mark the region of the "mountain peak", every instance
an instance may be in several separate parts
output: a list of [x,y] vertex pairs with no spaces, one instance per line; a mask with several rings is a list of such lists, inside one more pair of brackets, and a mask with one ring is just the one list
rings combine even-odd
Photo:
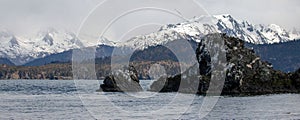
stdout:
[[236,21],[240,21],[236,19],[229,14],[223,14],[219,15],[214,15],[211,17],[215,17],[211,19],[217,18],[216,19],[219,21],[225,21],[223,22],[227,21],[231,22]]
[[53,39],[51,34],[46,34],[44,38],[43,37],[43,41],[50,45],[51,47],[53,44]]
[[10,45],[8,46],[13,47],[18,47],[20,45],[19,42],[16,37],[11,37],[13,38],[9,41]]
[[59,33],[58,30],[57,30],[53,28],[48,28],[44,29],[41,29],[37,34],[37,36],[43,37],[48,36],[54,37],[55,35]]
[[111,41],[106,38],[102,36],[102,37],[99,38],[98,46],[99,45],[105,45],[112,46],[116,46],[116,42]]

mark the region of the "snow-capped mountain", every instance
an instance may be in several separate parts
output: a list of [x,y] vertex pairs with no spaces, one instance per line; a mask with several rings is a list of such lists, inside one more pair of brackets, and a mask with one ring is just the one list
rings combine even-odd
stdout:
[[38,32],[37,35],[29,37],[17,36],[13,35],[11,32],[5,31],[0,32],[0,42],[1,40],[0,49],[0,57],[4,58],[8,58],[13,62],[18,65],[23,64],[27,62],[36,58],[40,58],[49,55],[49,54],[58,53],[68,50],[81,47],[82,45],[77,39],[75,34],[69,32],[59,31],[58,31],[54,29],[49,29]]
[[292,33],[290,33],[281,27],[275,24],[265,25],[260,24],[258,25],[252,24],[246,21],[242,21],[234,19],[231,15],[217,15],[213,17],[217,19],[216,27],[220,33],[225,33],[230,36],[236,37],[251,43],[258,44],[269,44],[282,42],[286,42],[291,40],[298,39],[300,38],[300,36]]
[[[274,24],[266,25],[258,25],[252,24],[246,21],[237,20],[230,15],[224,14],[225,15],[204,16],[196,17],[190,20],[181,23],[164,25],[158,31],[145,35],[136,36],[125,42],[111,42],[114,40],[109,40],[104,37],[101,37],[98,45],[104,45],[116,47],[125,48],[124,50],[144,49],[153,46],[165,44],[178,39],[193,40],[197,42],[205,35],[211,33],[225,33],[230,36],[236,37],[251,43],[258,44],[269,44],[288,41],[296,39],[300,39],[300,34],[297,30],[287,31],[279,26]],[[21,65],[37,58],[41,58],[48,55],[58,53],[72,49],[79,48],[88,45],[83,45],[73,32],[59,31],[51,28],[49,29],[43,30],[32,36],[17,36],[8,31],[4,30],[0,33],[0,58],[7,58],[17,65]]]
[[[226,14],[222,15],[206,16],[201,16],[182,23],[174,24],[170,24],[163,26],[156,32],[147,35],[143,35],[134,37],[126,42],[120,43],[115,43],[114,46],[130,47],[135,48],[143,49],[149,46],[153,46],[166,43],[173,40],[179,39],[183,39],[199,41],[203,36],[209,33],[225,33],[230,36],[236,37],[246,41],[247,42],[257,44],[270,44],[290,41],[296,39],[300,39],[300,34],[294,30],[293,32],[289,32],[277,25],[273,24],[267,25],[263,25],[259,24],[259,25],[252,24],[246,21],[242,21],[234,19],[231,15]],[[113,45],[108,40],[104,40],[102,44]]]

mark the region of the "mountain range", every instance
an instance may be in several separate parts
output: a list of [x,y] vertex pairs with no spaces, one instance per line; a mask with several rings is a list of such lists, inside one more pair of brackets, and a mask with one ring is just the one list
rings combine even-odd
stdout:
[[[279,26],[274,24],[266,25],[257,25],[244,21],[238,20],[227,14],[222,15],[204,16],[197,17],[181,23],[174,24],[170,24],[163,26],[157,31],[146,35],[142,35],[134,37],[125,42],[120,43],[114,42],[103,37],[98,41],[100,41],[97,45],[97,57],[109,56],[113,49],[114,48],[118,48],[131,50],[136,49],[143,50],[149,47],[166,44],[171,41],[180,39],[196,41],[197,42],[206,34],[218,32],[219,33],[224,33],[229,36],[239,38],[249,43],[256,44],[271,44],[292,41],[296,40],[300,38],[300,33],[296,30],[288,31]],[[65,54],[69,54],[64,61],[68,61],[67,58],[71,58],[72,49],[77,49],[83,47],[89,47],[80,42],[74,33],[70,32],[56,30],[51,28],[52,29],[43,30],[32,36],[17,36],[6,30],[0,31],[0,58],[8,59],[16,65],[33,65],[39,59],[39,65],[54,62],[63,58],[64,58]],[[49,60],[52,56],[56,56],[56,59]],[[45,59],[46,57],[49,61],[46,62],[40,59]]]
[[[230,15],[224,14],[225,15],[204,16],[196,17],[188,21],[176,24],[169,24],[161,27],[157,32],[151,33],[147,35],[142,35],[134,37],[124,43],[125,42],[119,43],[114,43],[113,46],[124,47],[124,46],[129,47],[141,49],[147,48],[149,46],[154,46],[167,43],[167,42],[178,39],[184,39],[198,41],[204,36],[208,34],[215,33],[224,33],[229,36],[238,38],[243,40],[249,43],[258,44],[268,44],[279,43],[283,42],[292,41],[300,38],[300,33],[296,30],[288,31],[279,26],[274,24],[266,25],[259,24],[259,25],[252,24],[246,21],[237,20]],[[112,42],[105,39],[99,44],[112,45]]]
[[75,34],[68,32],[62,31],[58,31],[54,29],[50,28],[52,29],[43,30],[37,33],[36,35],[32,36],[17,36],[6,30],[3,30],[0,34],[0,42],[1,40],[0,49],[0,57],[5,58],[7,58],[12,62],[17,65],[21,65],[30,61],[37,58],[42,58],[51,54],[60,53],[71,49],[80,48],[80,46],[83,46],[77,38]]

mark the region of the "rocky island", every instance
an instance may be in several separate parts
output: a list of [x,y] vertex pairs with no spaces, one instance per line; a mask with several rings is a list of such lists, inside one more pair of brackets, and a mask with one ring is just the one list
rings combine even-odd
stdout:
[[[252,49],[245,48],[242,40],[236,38],[225,36],[227,35],[223,34],[219,35],[224,42],[226,49],[226,59],[227,63],[225,79],[222,91],[221,95],[253,95],[262,94],[285,93],[300,93],[300,84],[299,75],[300,69],[293,73],[286,73],[273,69],[271,64],[265,61],[260,60],[260,57],[256,55]],[[162,92],[178,92],[189,93],[206,94],[210,84],[219,87],[221,86],[215,83],[210,83],[212,74],[211,67],[211,61],[209,52],[204,49],[206,46],[201,42],[200,42],[196,51],[198,63],[184,73],[176,75],[177,76],[166,78],[161,78],[154,82],[151,86],[151,91]],[[197,71],[198,74],[189,74],[193,71]],[[162,86],[164,84],[162,88],[158,90],[156,86]],[[207,40],[211,40],[209,39],[204,39],[201,41]]]
[[[189,93],[202,95],[206,95],[211,85],[216,89],[221,89],[221,95],[255,95],[262,94],[285,93],[300,93],[300,69],[293,73],[286,73],[273,69],[271,64],[260,59],[260,57],[255,54],[254,50],[244,47],[244,41],[233,37],[229,37],[224,34],[212,34],[203,38],[196,49],[197,63],[182,73],[171,77],[162,77],[155,81],[150,87],[150,91],[159,92],[174,92]],[[111,75],[106,77],[102,85],[100,85],[102,91],[114,92],[129,91],[141,91],[141,90],[135,69],[129,69],[125,75],[127,76],[119,77],[119,75],[115,76]],[[224,81],[215,82],[211,82],[211,79],[220,79],[212,76],[213,73],[212,68],[212,57],[216,57],[211,54],[206,48],[213,47],[203,43],[212,39],[216,39],[216,35],[223,42],[225,49],[225,56],[219,55],[218,58],[223,57],[227,60],[224,66]],[[210,93],[218,92],[213,89]],[[132,65],[130,68],[134,68]]]

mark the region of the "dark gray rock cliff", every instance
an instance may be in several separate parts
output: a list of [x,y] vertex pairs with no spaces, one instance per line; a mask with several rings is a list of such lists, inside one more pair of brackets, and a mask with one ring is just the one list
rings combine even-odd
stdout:
[[[197,60],[197,64],[196,64],[186,71],[173,77],[165,78],[160,78],[151,85],[151,91],[164,92],[181,92],[186,93],[209,94],[235,95],[250,95],[261,94],[284,93],[295,93],[299,92],[300,85],[299,74],[300,69],[293,74],[289,74],[273,69],[271,64],[265,61],[262,61],[259,56],[257,56],[253,50],[244,47],[244,42],[236,38],[230,37],[223,34],[213,34],[207,36],[200,42],[196,51]],[[222,49],[219,43],[223,42],[225,51],[222,55]],[[211,44],[206,44],[215,39],[222,40]],[[227,59],[225,61],[220,59],[223,58]]]

